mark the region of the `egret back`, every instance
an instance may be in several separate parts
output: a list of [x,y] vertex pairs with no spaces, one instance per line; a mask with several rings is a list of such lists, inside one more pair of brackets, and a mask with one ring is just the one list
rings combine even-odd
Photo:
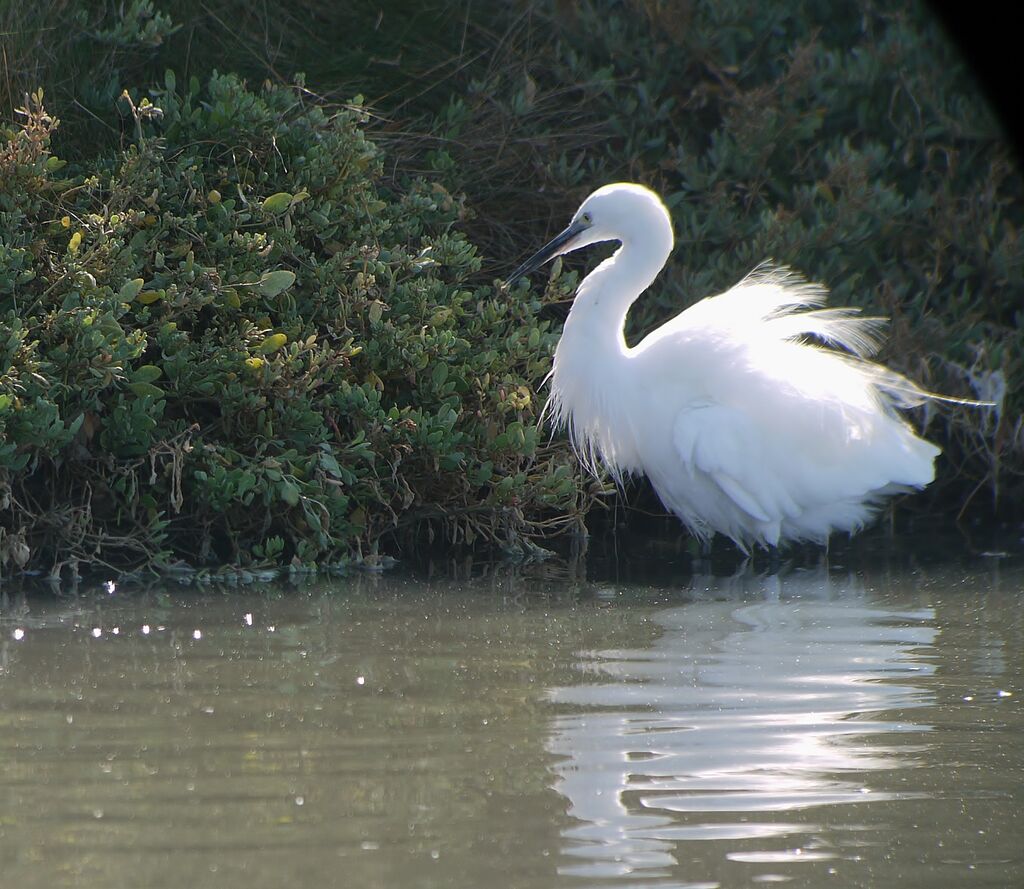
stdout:
[[[654,392],[662,410],[670,404],[672,449],[652,445],[642,457],[643,466],[663,501],[698,534],[725,533],[745,548],[803,539],[824,542],[833,531],[856,531],[869,520],[884,497],[900,489],[922,487],[932,481],[938,448],[918,437],[897,411],[926,397],[911,381],[867,359],[877,347],[880,322],[847,309],[824,309],[825,291],[781,269],[762,268],[726,293],[697,303],[644,340],[632,355],[636,377],[647,382],[638,391]],[[651,404],[634,409],[650,412]]]

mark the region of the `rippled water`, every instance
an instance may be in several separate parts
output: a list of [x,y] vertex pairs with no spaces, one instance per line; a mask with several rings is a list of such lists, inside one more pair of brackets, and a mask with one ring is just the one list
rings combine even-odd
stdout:
[[1011,560],[979,559],[956,567],[792,570],[773,575],[671,577],[657,584],[550,582],[507,571],[468,581],[363,576],[301,588],[204,595],[178,590],[6,595],[0,615],[0,872],[3,886],[434,887],[743,887],[779,883],[802,887],[1013,887],[1024,883],[1024,574]]

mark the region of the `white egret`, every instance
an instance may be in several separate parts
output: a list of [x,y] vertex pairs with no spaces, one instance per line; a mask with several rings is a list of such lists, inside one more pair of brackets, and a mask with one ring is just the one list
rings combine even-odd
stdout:
[[729,536],[742,550],[804,540],[825,543],[832,531],[856,532],[868,521],[887,496],[931,483],[939,447],[918,437],[899,412],[928,396],[908,379],[868,359],[877,348],[880,319],[858,317],[856,308],[823,308],[827,291],[784,268],[762,265],[727,292],[697,302],[629,348],[623,334],[628,308],[657,277],[674,246],[670,215],[657,195],[641,185],[621,183],[602,187],[586,198],[567,228],[508,277],[509,285],[554,257],[602,241],[619,241],[620,248],[585,278],[579,286],[554,357],[546,414],[567,431],[582,463],[593,471],[602,462],[618,482],[630,474],[646,474],[663,503],[706,545],[715,532]]

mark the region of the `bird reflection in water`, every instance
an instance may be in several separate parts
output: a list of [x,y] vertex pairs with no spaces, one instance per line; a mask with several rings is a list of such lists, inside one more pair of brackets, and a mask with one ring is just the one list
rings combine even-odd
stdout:
[[760,840],[760,855],[784,854],[794,833],[814,831],[814,808],[898,797],[865,785],[872,772],[901,768],[918,749],[909,743],[886,743],[885,735],[924,728],[886,719],[882,711],[927,706],[931,696],[913,682],[934,669],[922,656],[937,636],[932,609],[895,612],[871,601],[858,578],[832,576],[825,568],[760,578],[747,572],[733,578],[696,577],[687,604],[656,611],[651,617],[663,630],[651,649],[582,651],[579,668],[595,681],[551,689],[548,696],[561,712],[553,718],[547,750],[556,757],[554,788],[568,799],[576,824],[564,832],[565,873],[586,877],[642,876],[661,882],[678,863],[681,842],[699,840]]

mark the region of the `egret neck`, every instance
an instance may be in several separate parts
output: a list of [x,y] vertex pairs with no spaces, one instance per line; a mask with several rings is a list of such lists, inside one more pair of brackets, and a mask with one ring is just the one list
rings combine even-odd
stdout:
[[639,468],[635,437],[624,434],[633,427],[629,414],[629,364],[632,351],[625,341],[624,327],[627,314],[632,304],[655,279],[672,249],[671,227],[654,225],[645,238],[624,235],[621,247],[590,274],[581,285],[566,321],[555,355],[551,375],[551,393],[546,410],[558,426],[567,426],[576,451],[584,463],[594,469],[599,456],[616,478]]
[[644,233],[644,238],[637,235],[623,237],[621,247],[609,258],[600,264],[581,284],[567,319],[556,356],[567,347],[579,348],[587,356],[590,367],[595,354],[610,361],[630,354],[624,335],[625,320],[630,307],[655,279],[667,260],[673,246],[671,228],[656,226],[655,230]]

